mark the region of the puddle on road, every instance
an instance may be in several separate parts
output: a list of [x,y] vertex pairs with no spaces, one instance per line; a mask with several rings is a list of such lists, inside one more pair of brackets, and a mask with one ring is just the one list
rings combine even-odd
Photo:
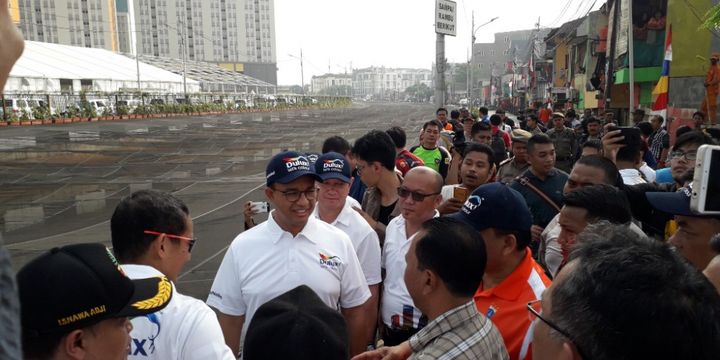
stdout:
[[208,176],[212,176],[220,174],[222,171],[222,169],[218,167],[215,167],[211,168],[206,168],[205,171],[205,175]]
[[71,142],[75,142],[90,141],[100,140],[100,132],[96,131],[68,131],[68,137]]
[[149,131],[148,127],[140,127],[142,128],[129,129],[125,130],[128,135],[132,135],[147,134],[149,133]]
[[5,233],[43,222],[45,217],[44,206],[30,206],[6,211],[3,217],[4,223],[4,227]]
[[12,138],[0,138],[0,150],[12,150],[30,147],[36,146],[37,142],[36,137],[16,137]]
[[186,128],[188,128],[186,124],[181,124],[183,125],[173,125],[168,127],[168,130],[172,132],[183,131],[188,129]]

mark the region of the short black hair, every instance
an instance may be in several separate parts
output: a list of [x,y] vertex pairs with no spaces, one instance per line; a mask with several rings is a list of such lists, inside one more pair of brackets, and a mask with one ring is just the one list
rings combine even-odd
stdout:
[[535,135],[531,136],[527,143],[527,149],[528,153],[532,153],[536,145],[541,144],[553,144],[552,139],[551,141],[550,137],[545,134],[533,134]]
[[464,159],[466,155],[472,152],[478,152],[483,153],[487,155],[489,164],[494,164],[494,152],[492,148],[487,145],[483,144],[473,143],[469,143],[465,148],[462,154],[462,158]]
[[538,122],[538,118],[537,115],[533,114],[528,114],[530,115],[527,115],[526,119],[528,120],[532,120],[536,122]]
[[646,136],[644,137],[649,137],[652,133],[654,131],[650,122],[642,121],[644,122],[641,122],[636,125],[640,130],[642,135]]
[[458,220],[447,217],[440,217],[426,221],[422,225],[423,236],[419,237],[416,243],[415,254],[417,258],[419,270],[431,270],[437,274],[452,295],[463,298],[470,298],[475,294],[484,274],[487,259],[485,243],[480,234],[472,227]]
[[609,225],[591,233],[585,231],[578,239],[578,246],[571,252],[569,268],[563,280],[553,284],[551,297],[552,319],[556,326],[572,336],[570,340],[587,358],[599,360],[632,359],[716,359],[720,351],[720,295],[704,276],[664,243],[654,241],[634,232],[628,226]]
[[596,168],[603,171],[605,178],[605,183],[620,188],[623,186],[623,182],[622,177],[616,165],[612,161],[605,157],[600,155],[590,155],[579,158],[575,165],[579,165],[578,164]]
[[480,121],[482,122],[477,122],[472,125],[471,132],[471,136],[473,137],[478,133],[481,131],[491,131],[491,127],[487,123]]
[[674,151],[685,145],[695,145],[699,146],[707,144],[714,144],[713,140],[709,136],[702,132],[697,130],[692,130],[677,137],[674,145],[672,150]]
[[435,120],[431,120],[424,123],[422,129],[425,130],[430,126],[436,126],[441,131],[443,130],[443,126],[442,125],[439,121],[434,119]]
[[460,115],[460,112],[457,110],[452,110],[450,113],[450,118],[453,119],[459,119]]
[[441,107],[436,110],[436,115],[443,111],[444,111],[447,115],[448,111],[446,108],[442,107]]
[[593,123],[601,124],[599,123],[601,123],[599,119],[595,117],[590,117],[586,120],[586,124]]
[[182,235],[187,229],[187,219],[190,212],[184,202],[171,194],[152,190],[139,190],[122,199],[115,209],[110,221],[111,237],[114,252],[118,260],[122,263],[131,263],[140,258],[145,254],[152,242],[156,239],[157,235],[144,234],[144,230],[149,230],[174,235]]
[[720,255],[720,233],[716,234],[711,238],[710,243],[711,247],[716,254]]
[[396,148],[404,148],[406,145],[406,133],[401,127],[397,126],[392,127],[385,131],[390,137],[395,145]]
[[604,151],[603,150],[603,146],[601,140],[597,139],[589,139],[581,145],[581,148],[592,148],[597,150],[600,152]]
[[496,114],[491,115],[489,119],[491,124],[495,126],[499,126],[502,122],[502,117],[496,113]]
[[692,128],[686,125],[682,125],[677,128],[675,132],[676,138],[676,139],[685,134],[693,130]]
[[513,235],[516,240],[516,250],[521,251],[525,250],[530,243],[532,239],[532,235],[530,230],[521,231],[513,230],[508,230],[492,228],[496,236],[502,236]]
[[626,145],[621,148],[617,151],[616,159],[617,161],[636,162],[642,157],[641,150],[641,144],[633,144],[631,145]]
[[487,107],[480,107],[479,109],[479,113],[482,114],[483,114],[487,115],[489,111]]
[[395,145],[391,137],[385,132],[377,130],[372,130],[356,140],[351,152],[360,159],[369,163],[378,162],[385,168],[391,171],[395,170],[395,162],[396,154]]
[[585,186],[574,190],[564,195],[564,206],[581,208],[587,210],[586,219],[590,224],[604,219],[615,224],[627,224],[633,219],[630,210],[630,205],[625,193],[616,187],[604,184]]
[[338,136],[332,136],[324,140],[322,147],[322,153],[324,154],[330,152],[335,152],[340,154],[345,155],[350,151],[351,147],[348,141],[342,137]]
[[693,113],[693,116],[691,117],[699,116],[703,119],[705,119],[705,115],[704,113],[700,111],[696,111],[697,112]]

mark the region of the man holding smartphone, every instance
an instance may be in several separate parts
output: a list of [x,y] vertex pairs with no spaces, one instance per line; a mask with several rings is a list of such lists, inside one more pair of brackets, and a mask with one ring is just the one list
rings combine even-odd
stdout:
[[489,146],[482,144],[469,143],[464,150],[460,165],[460,170],[461,184],[444,185],[441,192],[443,203],[437,208],[441,215],[451,214],[460,210],[468,196],[478,187],[490,181],[494,173],[494,152]]

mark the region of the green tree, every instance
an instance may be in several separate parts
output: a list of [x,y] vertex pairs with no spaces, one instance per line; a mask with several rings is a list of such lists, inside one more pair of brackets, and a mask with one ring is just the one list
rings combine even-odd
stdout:
[[415,101],[420,102],[424,102],[428,101],[433,94],[433,90],[425,84],[419,83],[408,87],[405,91],[405,95],[410,97]]

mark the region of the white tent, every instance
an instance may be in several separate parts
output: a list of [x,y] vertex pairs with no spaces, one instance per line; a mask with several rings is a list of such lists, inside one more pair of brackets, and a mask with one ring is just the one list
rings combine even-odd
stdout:
[[[26,41],[23,54],[12,70],[4,92],[53,93],[64,91],[78,92],[82,89],[95,92],[115,92],[124,89],[138,89],[136,60],[102,49],[76,47],[42,42]],[[145,63],[139,62],[140,86],[145,92],[183,93],[183,80],[182,76]],[[187,78],[187,91],[191,93],[200,91],[199,82]]]

